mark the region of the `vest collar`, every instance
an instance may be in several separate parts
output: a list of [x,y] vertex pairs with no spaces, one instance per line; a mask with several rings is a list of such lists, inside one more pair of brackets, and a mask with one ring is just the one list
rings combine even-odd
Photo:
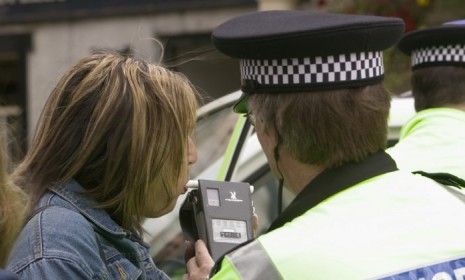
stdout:
[[394,161],[385,151],[380,151],[369,156],[360,162],[348,163],[338,167],[325,170],[316,177],[301,191],[291,203],[274,221],[268,230],[271,231],[282,226],[286,223],[303,214],[308,210],[314,207],[326,199],[361,182],[373,177],[389,172],[396,171],[397,167]]

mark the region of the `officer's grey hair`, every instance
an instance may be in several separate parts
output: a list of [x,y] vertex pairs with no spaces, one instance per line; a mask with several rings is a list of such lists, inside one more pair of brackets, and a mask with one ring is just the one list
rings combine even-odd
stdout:
[[296,159],[308,164],[318,164],[330,167],[337,166],[347,162],[358,161],[373,153],[385,148],[387,135],[387,121],[390,105],[390,95],[381,84],[377,84],[360,88],[328,91],[293,93],[263,93],[251,95],[248,99],[248,105],[256,120],[264,122],[265,129],[276,129],[282,139],[282,144]]

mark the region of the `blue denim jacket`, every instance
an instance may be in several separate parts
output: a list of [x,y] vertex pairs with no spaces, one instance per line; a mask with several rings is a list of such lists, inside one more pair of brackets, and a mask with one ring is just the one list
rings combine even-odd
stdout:
[[42,209],[29,220],[21,232],[12,252],[7,268],[18,274],[20,279],[169,279],[167,275],[156,267],[148,252],[148,246],[137,237],[121,228],[104,210],[95,208],[95,203],[81,194],[84,190],[75,180],[68,183],[55,186],[40,199],[37,209]]
[[0,270],[0,280],[16,280],[18,279],[16,275],[8,271],[1,269]]

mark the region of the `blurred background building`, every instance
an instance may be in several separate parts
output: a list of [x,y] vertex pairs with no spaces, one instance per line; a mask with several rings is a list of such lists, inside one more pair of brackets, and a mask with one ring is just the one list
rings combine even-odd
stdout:
[[[82,57],[95,50],[108,49],[136,55],[154,62],[159,61],[161,54],[161,47],[153,38],[157,38],[166,45],[164,52],[168,63],[178,70],[186,73],[202,91],[205,95],[216,96],[239,87],[237,62],[218,56],[222,62],[217,64],[203,60],[202,53],[211,48],[210,41],[210,32],[217,25],[230,18],[243,13],[256,10],[256,2],[252,0],[67,0],[0,0],[0,100],[1,104],[0,117],[4,123],[9,123],[17,142],[9,147],[15,158],[20,157],[32,135],[43,106],[49,94],[62,74]],[[187,59],[194,62],[186,63]]]
[[[214,51],[210,41],[210,32],[214,27],[228,19],[244,13],[257,10],[284,9],[321,10],[402,17],[406,21],[408,30],[441,23],[445,21],[465,17],[465,0],[253,0],[0,0],[0,133],[10,139],[8,149],[14,160],[20,159],[33,135],[35,126],[45,101],[61,74],[79,59],[95,50],[108,49],[133,54],[153,62],[160,61],[162,49],[155,38],[164,44],[164,63],[172,69],[185,73],[199,89],[206,102],[239,88],[239,70],[237,62]],[[395,92],[408,90],[408,59],[392,50],[386,56],[388,86]],[[10,126],[10,138],[6,134],[5,126]]]

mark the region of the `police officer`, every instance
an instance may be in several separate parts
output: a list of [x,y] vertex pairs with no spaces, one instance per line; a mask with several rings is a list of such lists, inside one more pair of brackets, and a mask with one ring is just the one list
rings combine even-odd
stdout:
[[[439,184],[425,177],[398,170],[392,158],[383,151],[386,141],[390,96],[381,84],[384,72],[382,51],[396,43],[404,30],[401,19],[369,16],[315,13],[304,11],[269,11],[249,14],[235,18],[217,27],[213,33],[213,42],[218,49],[228,55],[240,59],[242,86],[245,96],[234,110],[248,114],[255,126],[256,133],[272,169],[297,196],[272,224],[268,233],[226,255],[211,274],[213,279],[360,279],[374,278],[405,279],[412,275],[425,278],[465,275],[465,202],[459,199],[464,194],[460,189]],[[188,274],[184,278],[204,279],[213,265],[205,245],[199,240],[196,244],[196,256],[187,263]]]
[[415,101],[415,107],[418,112],[401,130],[400,141],[396,146],[387,151],[394,158],[399,168],[413,171],[418,170],[435,173],[446,172],[465,179],[465,25],[465,21],[458,21],[434,28],[426,29],[409,33],[400,41],[399,49],[406,54],[411,56],[412,74],[412,90]]

